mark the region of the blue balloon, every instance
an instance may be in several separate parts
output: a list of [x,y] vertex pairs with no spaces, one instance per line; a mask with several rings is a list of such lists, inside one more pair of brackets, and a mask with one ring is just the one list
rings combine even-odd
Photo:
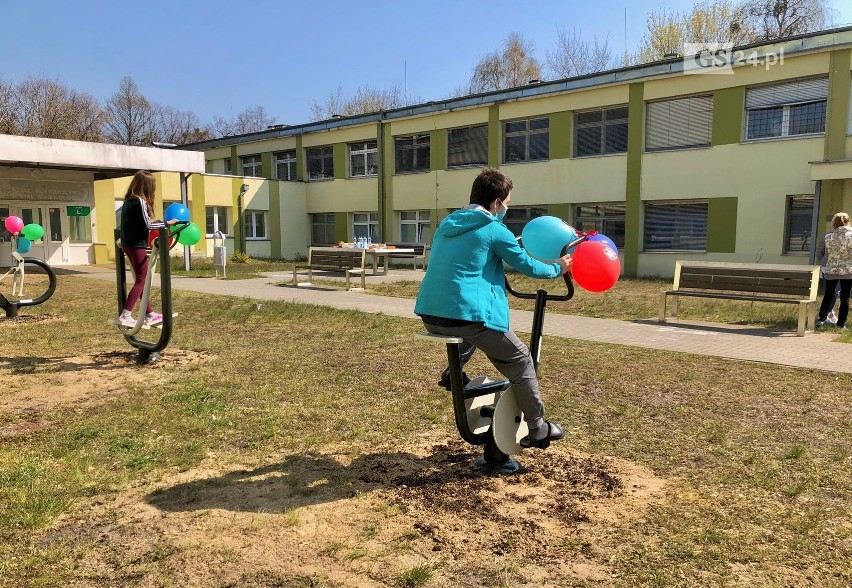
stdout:
[[613,251],[617,252],[618,249],[613,241],[608,237],[599,233],[594,235],[589,236],[587,240],[592,241],[598,241],[606,243]]
[[523,229],[521,236],[523,245],[530,255],[542,261],[553,261],[561,256],[563,248],[569,243],[577,239],[577,234],[575,230],[560,219],[552,216],[543,216],[530,220]]
[[180,203],[174,203],[169,205],[164,212],[164,221],[176,220],[182,222],[188,222],[190,218],[190,213],[186,206]]
[[25,254],[29,252],[33,243],[29,239],[25,237],[19,236],[17,240],[17,252],[21,254]]

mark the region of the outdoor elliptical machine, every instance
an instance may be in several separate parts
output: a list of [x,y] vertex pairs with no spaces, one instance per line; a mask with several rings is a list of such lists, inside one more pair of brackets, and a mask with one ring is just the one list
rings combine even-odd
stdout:
[[[5,312],[7,318],[14,318],[18,316],[18,308],[26,306],[32,306],[44,303],[52,296],[56,288],[56,276],[54,271],[48,264],[41,260],[33,258],[25,258],[15,250],[15,237],[12,237],[12,250],[13,264],[0,280],[13,273],[12,284],[12,291],[10,297],[0,294],[0,306]],[[47,285],[41,294],[33,298],[24,298],[24,289],[25,269],[28,266],[36,268],[38,272],[47,275]]]
[[[510,456],[520,453],[522,448],[519,442],[529,431],[515,397],[511,383],[507,380],[492,381],[482,376],[471,380],[465,388],[463,381],[459,345],[463,342],[463,338],[425,333],[416,336],[429,340],[446,344],[456,426],[463,440],[473,445],[484,445],[484,452],[473,462],[477,467],[494,473],[509,474],[518,472],[522,466]],[[518,292],[512,288],[507,277],[506,282],[507,291],[518,298],[535,300],[535,304],[529,349],[536,373],[538,369],[546,305],[547,301],[568,301],[574,296],[574,288],[570,272],[563,275],[567,291],[561,295],[550,295],[547,291],[540,289],[533,293]],[[589,237],[585,234],[564,246],[562,256]]]
[[[160,332],[157,342],[143,340],[137,337],[140,330],[151,328],[144,325],[144,313],[140,310],[136,323],[133,327],[124,327],[116,320],[111,323],[117,325],[128,342],[139,351],[135,361],[140,364],[145,364],[160,358],[160,353],[167,345],[171,337],[173,325],[172,300],[169,250],[178,242],[177,235],[188,226],[189,222],[179,222],[174,226],[178,227],[170,234],[168,227],[162,227],[157,230],[157,236],[151,241],[151,251],[149,255],[149,268],[140,303],[140,309],[144,309],[150,299],[152,280],[157,268],[158,262],[161,267],[160,287],[163,322],[155,326]],[[125,256],[120,244],[120,228],[114,231],[115,241],[115,250],[118,311],[122,311],[127,300],[126,275],[126,265]],[[170,245],[162,246],[170,243],[170,237],[174,238]]]

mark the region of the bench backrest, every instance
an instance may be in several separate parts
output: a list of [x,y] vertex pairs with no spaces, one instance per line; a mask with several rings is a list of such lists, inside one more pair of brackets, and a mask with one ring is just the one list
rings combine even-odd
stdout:
[[365,250],[356,248],[348,249],[342,249],[339,251],[333,251],[316,250],[312,248],[309,251],[308,264],[313,267],[324,267],[336,269],[347,269],[364,268],[365,256]]
[[783,264],[766,264],[714,262],[699,262],[677,261],[673,286],[675,290],[684,289],[711,290],[778,295],[786,295],[815,300],[817,295],[819,272],[819,266],[802,266]]

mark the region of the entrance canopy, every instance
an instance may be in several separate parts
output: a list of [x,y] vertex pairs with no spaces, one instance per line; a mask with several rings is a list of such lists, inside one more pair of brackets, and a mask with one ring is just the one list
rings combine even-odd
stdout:
[[821,180],[852,179],[852,159],[838,160],[814,162],[810,162],[810,180]]
[[135,147],[120,145],[8,135],[0,135],[0,167],[17,167],[91,172],[97,180],[129,176],[142,169],[155,172],[205,173],[204,152],[181,150],[171,148]]

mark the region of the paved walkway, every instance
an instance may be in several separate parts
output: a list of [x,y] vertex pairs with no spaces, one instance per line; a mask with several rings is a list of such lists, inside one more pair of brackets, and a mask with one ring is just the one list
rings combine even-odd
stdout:
[[[804,337],[796,337],[794,332],[720,324],[679,321],[659,324],[656,320],[625,321],[548,313],[544,324],[544,334],[551,336],[633,346],[848,373],[852,373],[852,345],[832,342],[832,333],[809,333]],[[214,294],[243,297],[254,300],[278,300],[312,304],[416,319],[413,313],[413,300],[372,295],[362,292],[331,288],[276,286],[276,282],[291,282],[291,274],[270,274],[266,277],[243,280],[222,280],[173,276],[172,288]],[[512,310],[511,323],[515,331],[530,333],[533,312]],[[418,279],[423,271],[392,270],[388,277],[370,277],[371,281],[383,280]],[[92,267],[75,271],[90,277],[114,281],[114,270]]]

